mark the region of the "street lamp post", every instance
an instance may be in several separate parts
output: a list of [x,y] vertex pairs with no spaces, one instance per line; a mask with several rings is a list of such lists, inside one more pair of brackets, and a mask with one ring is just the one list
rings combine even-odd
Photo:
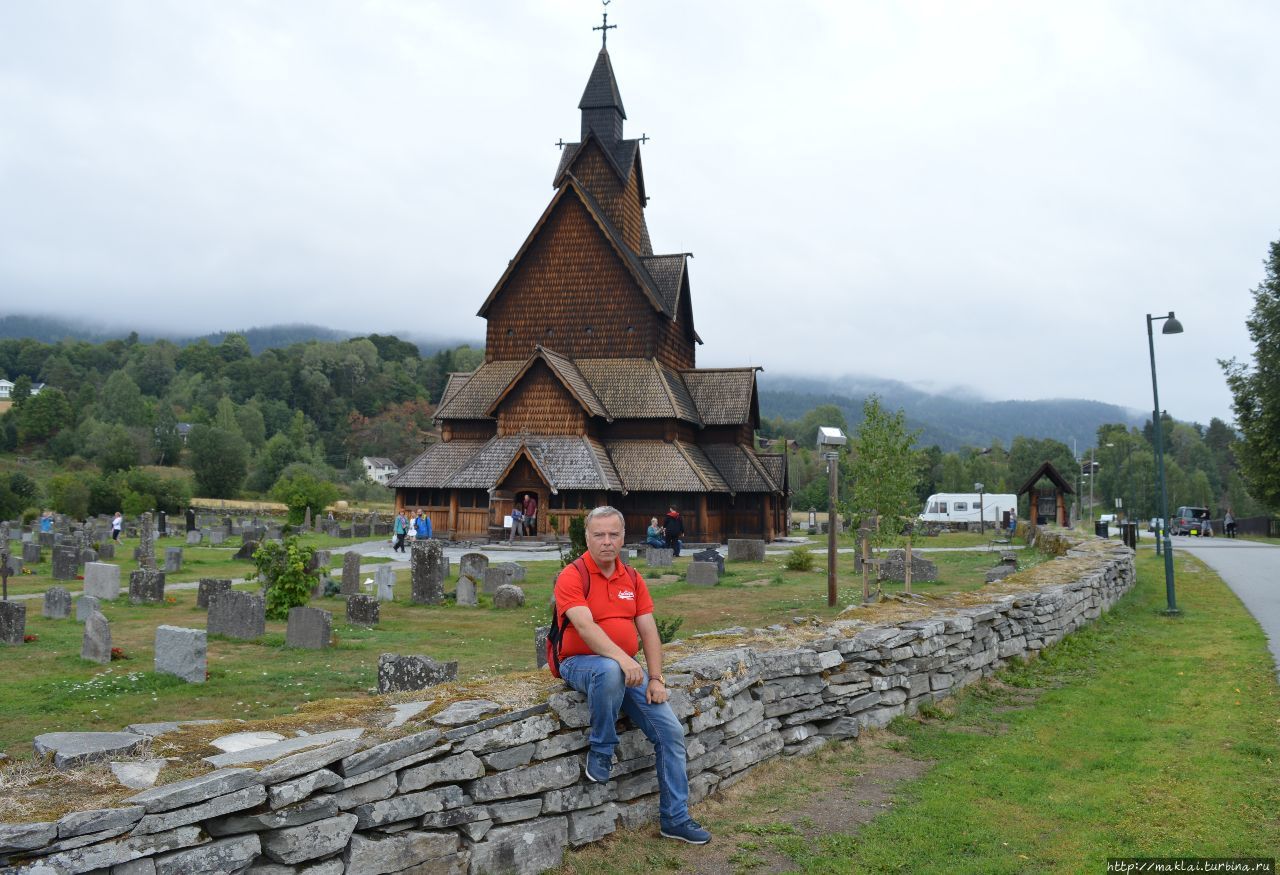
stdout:
[[1162,429],[1152,326],[1154,321],[1166,321],[1161,331],[1164,335],[1183,333],[1183,327],[1171,310],[1166,316],[1154,317],[1150,314],[1146,314],[1146,325],[1148,334],[1154,405],[1153,418],[1157,468],[1160,490],[1160,506],[1164,543],[1163,556],[1164,560],[1167,603],[1166,614],[1179,614],[1176,603],[1173,558],[1169,522],[1167,488],[1164,464]]

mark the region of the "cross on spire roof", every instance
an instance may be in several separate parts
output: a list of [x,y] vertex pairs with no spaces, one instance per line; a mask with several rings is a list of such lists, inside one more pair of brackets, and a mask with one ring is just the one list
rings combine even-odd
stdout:
[[602,50],[607,48],[607,31],[610,29],[616,29],[618,25],[607,25],[607,10],[603,14],[603,22],[601,26],[593,27],[593,31],[602,31]]

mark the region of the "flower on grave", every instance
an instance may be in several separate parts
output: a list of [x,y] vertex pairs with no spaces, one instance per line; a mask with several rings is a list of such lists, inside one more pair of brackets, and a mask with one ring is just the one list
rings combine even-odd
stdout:
[[23,639],[24,643],[31,643],[39,641],[39,636],[35,634],[26,634]]
[[122,660],[126,660],[132,658],[127,656],[123,649],[119,647],[111,647],[111,661]]
[[176,604],[176,597],[169,596],[165,598],[166,603],[171,604]]

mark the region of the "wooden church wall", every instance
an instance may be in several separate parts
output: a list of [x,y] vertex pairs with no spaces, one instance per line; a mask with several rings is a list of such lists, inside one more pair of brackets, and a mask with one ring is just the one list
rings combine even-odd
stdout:
[[573,397],[542,360],[537,360],[497,409],[498,435],[516,434],[523,431],[535,434],[554,435],[576,435],[586,433],[586,416],[578,401]]
[[486,356],[489,360],[524,359],[540,344],[573,358],[648,357],[653,355],[658,320],[664,318],[654,310],[582,204],[571,195],[561,201],[488,312]]

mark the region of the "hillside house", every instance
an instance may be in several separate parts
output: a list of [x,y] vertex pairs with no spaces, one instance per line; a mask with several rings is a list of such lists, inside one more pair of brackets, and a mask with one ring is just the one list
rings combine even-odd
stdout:
[[363,457],[362,461],[364,466],[366,477],[372,481],[385,485],[399,473],[399,467],[393,460],[383,457]]

